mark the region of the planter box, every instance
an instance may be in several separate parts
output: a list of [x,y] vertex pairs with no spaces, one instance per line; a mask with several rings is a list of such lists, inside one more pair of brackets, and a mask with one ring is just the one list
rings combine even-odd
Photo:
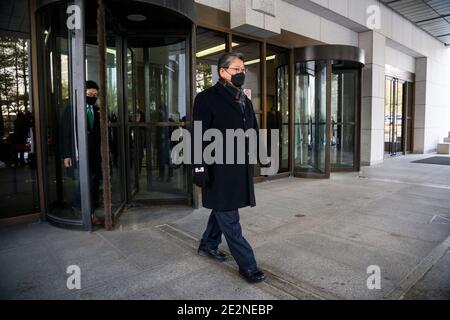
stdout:
[[442,143],[437,145],[437,153],[440,154],[450,154],[450,143]]

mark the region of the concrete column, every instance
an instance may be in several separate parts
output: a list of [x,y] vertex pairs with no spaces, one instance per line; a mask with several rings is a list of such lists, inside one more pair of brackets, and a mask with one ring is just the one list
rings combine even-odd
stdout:
[[368,31],[359,34],[359,46],[365,50],[365,56],[366,64],[362,73],[362,88],[361,121],[361,165],[371,165],[383,162],[384,150],[384,111],[385,89],[385,54],[386,40],[384,36],[374,31]]
[[415,86],[414,109],[414,140],[413,153],[425,153],[425,114],[427,101],[426,96],[427,90],[427,62],[428,58],[423,57],[421,58],[416,58],[416,71]]

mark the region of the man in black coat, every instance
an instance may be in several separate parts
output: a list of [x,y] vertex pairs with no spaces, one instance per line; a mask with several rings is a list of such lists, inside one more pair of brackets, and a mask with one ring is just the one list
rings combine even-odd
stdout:
[[[99,109],[96,104],[99,87],[94,81],[88,80],[86,83],[86,108],[87,130],[87,144],[89,165],[90,189],[92,208],[93,212],[99,204],[99,187],[101,175],[101,155],[100,148],[101,144],[100,125],[100,116]],[[78,173],[75,173],[78,167],[75,149],[79,147],[76,144],[76,122],[72,121],[73,117],[77,118],[72,112],[72,108],[67,107],[63,115],[61,124],[62,128],[61,151],[64,165],[67,169],[70,176],[77,181],[76,187],[72,203],[72,208],[76,216],[79,217],[81,210],[81,194]],[[92,211],[91,216],[93,224],[99,225],[103,223]]]
[[[226,129],[241,129],[245,131],[252,129],[259,131],[251,100],[244,93],[242,87],[245,80],[246,69],[244,65],[244,56],[239,53],[226,53],[219,58],[218,69],[220,80],[212,87],[207,89],[196,96],[194,104],[193,121],[201,121],[202,133],[209,129],[218,129],[222,134],[224,143],[223,152],[223,163],[206,164],[202,155],[200,163],[193,163],[193,182],[202,188],[202,194],[203,206],[212,210],[209,220],[198,249],[199,253],[220,261],[226,260],[227,256],[217,249],[221,241],[222,232],[227,240],[230,251],[239,267],[239,273],[251,283],[265,280],[265,274],[258,269],[252,248],[243,236],[241,226],[239,222],[239,208],[250,206],[255,206],[255,199],[253,179],[253,165],[249,160],[249,145],[247,136],[245,140],[245,150],[241,150],[243,145],[235,144],[233,164],[226,160]],[[236,162],[238,152],[244,152],[245,158],[245,163]],[[203,138],[196,135],[194,128],[194,141]],[[202,150],[206,147],[204,143]]]

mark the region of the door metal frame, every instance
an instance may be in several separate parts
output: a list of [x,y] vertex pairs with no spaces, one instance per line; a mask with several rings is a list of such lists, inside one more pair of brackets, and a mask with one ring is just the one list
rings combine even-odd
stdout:
[[[108,41],[110,36],[113,35],[114,39],[114,48],[116,52],[116,74],[117,92],[116,96],[117,100],[117,124],[112,124],[109,120],[108,133],[112,128],[117,128],[118,146],[118,156],[121,161],[118,166],[118,176],[120,183],[120,193],[121,199],[120,203],[114,204],[118,207],[112,208],[112,189],[113,185],[111,183],[111,212],[113,221],[120,216],[127,201],[127,190],[125,168],[126,164],[122,163],[127,160],[125,160],[125,144],[124,103],[126,90],[124,90],[124,71],[123,67],[127,57],[123,55],[124,41],[125,38],[123,29],[117,20],[108,8],[107,3],[104,3],[104,16],[106,36],[106,48],[109,47]],[[107,115],[109,118],[109,108],[107,111]],[[111,144],[109,144],[109,148],[111,149]]]
[[[73,30],[74,38],[71,38],[71,55],[72,63],[70,64],[72,68],[68,70],[72,77],[72,101],[76,107],[78,136],[79,150],[84,150],[87,152],[79,152],[79,174],[83,225],[86,230],[92,230],[91,214],[92,210],[92,206],[90,192],[90,179],[87,142],[87,127],[85,107],[85,84],[86,78],[85,69],[85,30],[83,28]],[[80,7],[82,20],[81,25],[84,26],[85,12],[85,0],[75,0],[74,4]]]

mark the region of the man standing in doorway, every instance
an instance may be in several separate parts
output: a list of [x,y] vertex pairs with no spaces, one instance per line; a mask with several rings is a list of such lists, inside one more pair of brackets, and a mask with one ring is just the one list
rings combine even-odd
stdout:
[[[99,186],[101,175],[101,155],[100,148],[101,144],[100,127],[100,116],[99,109],[96,103],[99,88],[96,82],[89,80],[86,83],[86,108],[87,130],[87,146],[89,165],[90,188],[92,211],[91,216],[93,225],[101,225],[102,221],[95,215],[94,210],[99,206]],[[72,173],[71,175],[77,180],[77,184],[72,202],[72,209],[75,215],[81,217],[81,193],[78,175],[73,173],[75,167],[77,167],[75,154],[74,135],[77,125],[74,129],[69,125],[71,122],[71,109],[67,108],[63,116],[63,137],[62,152],[64,165]]]
[[[246,150],[234,150],[240,152],[244,152],[247,158],[244,164],[232,163],[206,165],[202,159],[202,164],[193,164],[193,182],[202,188],[202,194],[203,206],[212,210],[206,229],[202,237],[198,250],[199,254],[204,255],[219,261],[223,261],[227,259],[226,255],[218,250],[223,232],[231,253],[239,267],[239,274],[252,283],[265,280],[265,275],[257,266],[253,250],[242,234],[238,209],[249,206],[255,206],[255,198],[253,180],[253,164],[249,163],[248,139],[245,140]],[[197,95],[194,104],[193,121],[201,121],[203,133],[209,129],[216,129],[220,131],[226,142],[226,129],[238,130],[258,129],[256,118],[251,100],[244,94],[242,86],[245,80],[246,71],[243,54],[238,53],[226,53],[221,56],[218,62],[218,69],[220,80],[212,87],[205,90]],[[193,136],[195,140],[202,138]]]

